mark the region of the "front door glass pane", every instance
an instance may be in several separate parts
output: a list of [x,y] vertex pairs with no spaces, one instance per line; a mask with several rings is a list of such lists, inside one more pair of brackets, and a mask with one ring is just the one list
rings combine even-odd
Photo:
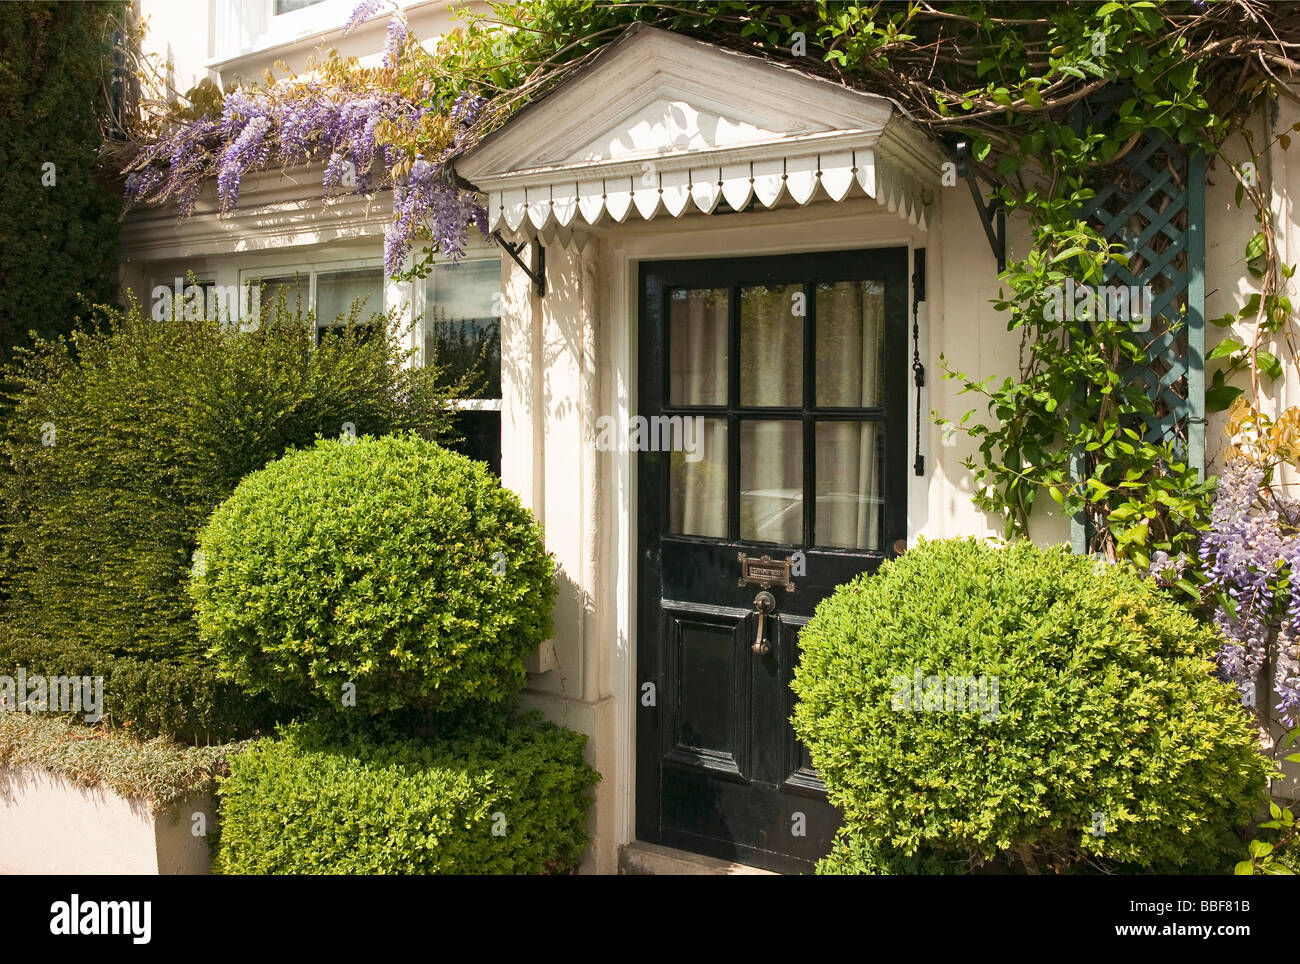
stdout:
[[843,281],[832,283],[818,283],[816,293],[816,403],[823,407],[869,408],[882,405],[884,305],[884,286],[878,281]]
[[880,550],[883,501],[883,429],[878,422],[827,421],[818,423],[815,428],[817,494],[815,502],[815,542],[818,546],[864,550]]
[[725,405],[727,401],[728,381],[730,292],[727,288],[699,289],[677,288],[669,293],[669,403],[675,405]]
[[740,426],[740,538],[747,540],[797,545],[802,543],[803,491],[802,485],[803,467],[802,422],[795,420],[745,420]]
[[670,456],[670,487],[669,510],[670,532],[677,534],[727,538],[727,424],[724,418],[675,417],[669,432],[672,442]]
[[745,286],[740,291],[740,402],[742,406],[801,406],[803,397],[803,327],[806,308],[802,283],[773,286]]

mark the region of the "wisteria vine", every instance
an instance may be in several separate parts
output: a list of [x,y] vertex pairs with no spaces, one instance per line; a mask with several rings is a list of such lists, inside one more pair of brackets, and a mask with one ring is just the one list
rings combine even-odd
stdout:
[[1243,688],[1252,686],[1272,660],[1272,688],[1278,699],[1273,710],[1290,729],[1300,722],[1300,593],[1291,590],[1292,577],[1300,577],[1300,502],[1265,485],[1266,468],[1238,458],[1224,467],[1212,509],[1210,529],[1203,533],[1199,550],[1200,562],[1212,602],[1212,620],[1226,638],[1218,657],[1219,671],[1225,679]]
[[[1184,553],[1171,560],[1163,551],[1153,554],[1151,572],[1162,585],[1177,587],[1196,597],[1204,614],[1219,630],[1223,641],[1216,660],[1221,677],[1239,688],[1266,728],[1275,720],[1292,729],[1300,723],[1300,586],[1294,585],[1300,578],[1300,500],[1289,494],[1279,478],[1282,467],[1300,465],[1300,408],[1289,408],[1274,420],[1239,398],[1231,407],[1225,432],[1230,439],[1207,526],[1200,534],[1197,550],[1190,560]],[[1275,698],[1262,701],[1253,689],[1259,682],[1270,686]]]
[[[174,204],[181,219],[193,214],[205,182],[215,178],[217,199],[223,215],[237,205],[245,176],[276,165],[285,168],[323,160],[322,191],[327,196],[348,192],[367,193],[381,187],[393,188],[393,219],[385,233],[385,268],[391,276],[399,274],[417,237],[424,231],[439,252],[456,261],[464,252],[469,224],[474,223],[486,237],[486,213],[471,194],[456,187],[444,174],[444,161],[467,147],[484,100],[466,91],[447,104],[421,104],[394,91],[315,80],[231,91],[225,95],[219,120],[207,117],[175,125],[169,133],[145,146],[126,167],[125,199],[132,204]],[[447,113],[450,134],[437,157],[410,157],[379,134],[384,130],[414,131],[427,117]],[[391,18],[383,58],[384,68],[395,67],[409,35],[401,17]],[[373,14],[374,3],[356,8],[350,26]]]

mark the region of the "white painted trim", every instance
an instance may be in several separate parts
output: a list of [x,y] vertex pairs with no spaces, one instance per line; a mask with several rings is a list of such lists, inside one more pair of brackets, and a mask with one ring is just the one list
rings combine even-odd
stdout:
[[[249,76],[258,80],[261,68],[278,60],[291,60],[314,53],[323,60],[322,52],[331,47],[341,48],[344,56],[365,51],[379,52],[383,47],[388,23],[394,12],[391,7],[383,7],[344,38],[343,29],[358,0],[343,0],[274,16],[272,0],[222,0],[228,14],[214,41],[218,46],[215,56],[208,59],[206,69],[218,72],[224,82],[239,76]],[[437,38],[428,36],[438,25],[434,18],[445,14],[451,5],[446,0],[397,0],[397,4],[413,29],[428,43]],[[237,29],[232,16],[241,13],[247,25],[242,38],[231,36]],[[472,2],[471,7],[483,6]]]
[[381,245],[385,230],[392,217],[392,194],[388,189],[369,195],[321,196],[322,165],[311,164],[285,171],[275,169],[249,173],[236,206],[226,214],[219,214],[214,179],[204,185],[192,216],[178,222],[175,205],[136,207],[127,212],[121,231],[120,246],[123,262],[161,261],[241,253],[266,252],[357,239],[373,239]]
[[[612,457],[613,543],[606,566],[614,565],[615,650],[612,665],[611,689],[614,696],[617,735],[616,798],[616,846],[635,840],[636,762],[635,724],[637,701],[636,659],[637,539],[637,484],[633,452],[621,445]],[[621,240],[609,244],[607,257],[602,244],[598,250],[598,264],[610,270],[611,293],[606,302],[610,310],[610,364],[613,411],[619,425],[630,425],[635,409],[637,347],[637,283],[632,274],[636,269]]]
[[452,399],[449,404],[451,408],[460,411],[485,411],[502,412],[502,399],[478,398]]

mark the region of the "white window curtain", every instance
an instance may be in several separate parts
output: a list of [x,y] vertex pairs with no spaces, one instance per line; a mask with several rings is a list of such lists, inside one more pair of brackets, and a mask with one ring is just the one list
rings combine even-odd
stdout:
[[[829,413],[815,422],[816,545],[862,550],[881,548],[882,466],[883,436],[880,422],[840,419]],[[816,286],[816,399],[818,408],[870,409],[883,405],[884,290],[877,281],[823,283]],[[798,418],[744,417],[740,430],[740,538],[794,546],[803,545],[803,421]],[[803,317],[794,310],[803,285],[745,287],[740,294],[740,400],[743,407],[802,407],[804,390]],[[729,296],[727,289],[678,289],[669,293],[669,402],[673,405],[724,405],[728,402]],[[727,424],[723,418],[704,417],[697,459],[675,451],[671,457],[670,528],[675,533],[725,538],[727,509]]]
[[[883,288],[877,281],[820,284],[817,293],[817,393],[819,406],[866,408],[882,405],[884,304]],[[882,502],[880,453],[883,440],[880,423],[868,421],[827,421],[815,425],[817,494],[816,511],[816,542],[821,545],[858,549],[880,549],[880,510]]]
[[[709,289],[675,289],[669,293],[669,402],[674,405],[725,405],[728,401],[730,292],[727,288]],[[727,424],[723,418],[703,418],[695,456],[682,452],[671,453],[669,514],[671,532],[725,539],[727,522]]]
[[[800,419],[747,419],[741,423],[740,452],[740,538],[791,545],[803,544],[803,427]],[[807,309],[803,284],[785,285],[744,287],[741,292],[740,317],[741,372],[740,399],[743,406],[803,406],[803,331]]]

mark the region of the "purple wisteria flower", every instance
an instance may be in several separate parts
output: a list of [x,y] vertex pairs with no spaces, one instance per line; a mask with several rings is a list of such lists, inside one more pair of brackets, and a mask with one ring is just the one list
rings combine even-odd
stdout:
[[1291,728],[1300,722],[1300,592],[1291,590],[1292,579],[1300,576],[1300,502],[1264,488],[1266,470],[1243,459],[1228,463],[1220,479],[1209,528],[1202,537],[1198,554],[1207,583],[1216,596],[1212,618],[1226,640],[1217,658],[1220,676],[1242,687],[1253,684],[1270,659],[1273,667],[1271,686],[1277,698],[1276,713]]
[[235,140],[222,155],[220,171],[217,181],[217,190],[223,209],[231,208],[237,199],[243,176],[248,170],[262,166],[269,157],[272,146],[268,138],[271,127],[271,119],[265,116],[257,116],[248,121]]
[[[387,229],[385,239],[385,265],[390,275],[402,271],[402,264],[421,228],[426,227],[438,250],[452,260],[458,260],[464,252],[469,224],[474,224],[485,239],[488,235],[486,209],[479,205],[472,194],[460,191],[441,177],[441,163],[419,158],[415,162],[406,181],[394,187],[394,219]],[[451,106],[450,116],[457,126],[457,133],[443,160],[454,156],[464,145],[480,115],[486,100],[469,92],[463,92]]]
[[385,47],[383,52],[382,65],[387,68],[396,66],[407,36],[407,27],[405,21],[399,16],[393,16],[389,22]]
[[364,0],[354,8],[345,25],[343,33],[346,37],[362,23],[376,14],[383,7],[382,0]]
[[[341,89],[313,81],[287,88],[241,89],[226,95],[220,120],[204,119],[183,125],[142,150],[129,167],[124,197],[131,203],[176,203],[181,218],[193,212],[203,185],[214,176],[221,210],[236,207],[246,174],[276,164],[286,167],[325,160],[321,189],[326,195],[346,191],[367,192],[373,188],[372,171],[380,165],[385,180],[393,183],[394,220],[386,235],[385,260],[391,273],[399,270],[417,236],[426,235],[453,261],[463,254],[471,222],[486,236],[486,212],[442,175],[442,165],[471,141],[485,101],[472,93],[463,93],[446,109],[454,123],[453,142],[435,158],[419,158],[406,178],[394,178],[393,171],[403,159],[402,152],[378,141],[379,124],[387,122],[401,129],[413,129],[431,109],[390,91]],[[395,30],[390,26],[390,42],[400,45],[405,36],[405,24]]]

